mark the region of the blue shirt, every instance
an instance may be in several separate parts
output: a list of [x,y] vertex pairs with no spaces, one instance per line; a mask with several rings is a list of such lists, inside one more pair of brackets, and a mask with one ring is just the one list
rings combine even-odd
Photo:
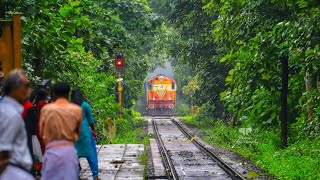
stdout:
[[5,96],[0,102],[0,151],[7,151],[10,153],[10,157],[9,161],[12,163],[17,164],[22,166],[26,169],[30,170],[32,165],[32,161],[30,153],[27,144],[27,136],[25,126],[22,118],[23,106],[11,97]]

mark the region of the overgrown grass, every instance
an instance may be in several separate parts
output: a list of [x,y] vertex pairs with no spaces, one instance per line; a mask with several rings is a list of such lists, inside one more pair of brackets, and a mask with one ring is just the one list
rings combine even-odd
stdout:
[[181,119],[186,123],[195,126],[201,131],[208,135],[201,138],[206,141],[206,142],[227,148],[248,158],[267,171],[278,179],[320,179],[320,140],[304,138],[291,143],[288,148],[282,150],[279,146],[280,142],[279,141],[280,133],[276,130],[268,130],[254,129],[250,134],[246,135],[241,134],[238,128],[234,128],[225,125],[222,121],[210,119],[201,120],[196,116],[188,116]]
[[145,133],[143,127],[146,126],[146,121],[141,117],[140,113],[136,112],[132,110],[131,115],[126,114],[124,119],[117,119],[116,122],[116,136],[117,137],[113,138],[106,136],[101,140],[102,144],[143,144],[145,149],[144,150],[140,157],[141,161],[144,166],[144,178],[146,178],[147,168],[146,163],[147,165],[147,154],[149,146],[149,137],[146,131]]
[[116,137],[114,138],[107,137],[101,142],[104,144],[111,144],[109,143],[116,144],[148,144],[149,140],[148,136],[144,135],[143,127],[144,119],[140,117],[135,117],[130,120],[126,119],[117,119],[116,122]]
[[146,179],[147,175],[147,164],[148,156],[147,151],[148,153],[148,148],[146,148],[147,147],[149,146],[145,146],[145,149],[145,150],[140,157],[141,160],[143,165],[144,165],[144,173],[143,171],[144,175],[144,179]]

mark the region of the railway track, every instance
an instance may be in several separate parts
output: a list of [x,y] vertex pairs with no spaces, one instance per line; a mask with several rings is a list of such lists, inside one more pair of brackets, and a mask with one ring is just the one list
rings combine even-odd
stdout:
[[199,180],[210,179],[226,179],[243,180],[245,179],[240,174],[227,164],[223,161],[216,155],[204,146],[193,137],[188,132],[178,121],[169,117],[157,117],[152,119],[152,126],[159,151],[162,158],[162,162],[165,168],[165,176],[162,177],[162,179],[171,179],[175,180],[180,179],[195,179]]
[[167,179],[171,180],[177,180],[179,179],[172,160],[165,146],[163,140],[162,142],[161,136],[158,129],[156,122],[153,119],[152,124],[156,140],[158,145],[159,151],[163,159],[163,163],[166,171]]

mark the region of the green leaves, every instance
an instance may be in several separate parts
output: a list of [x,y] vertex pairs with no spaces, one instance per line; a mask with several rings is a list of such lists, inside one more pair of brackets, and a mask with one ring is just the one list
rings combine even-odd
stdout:
[[62,17],[66,17],[70,12],[71,8],[69,5],[65,5],[64,7],[60,8],[60,14]]
[[[230,89],[225,92],[220,94],[221,98],[232,112],[237,112],[239,119],[246,119],[246,123],[257,124],[262,124],[266,127],[273,125],[277,125],[277,121],[280,104],[279,100],[280,96],[280,60],[284,57],[289,58],[290,73],[289,78],[290,95],[289,108],[289,113],[293,123],[311,116],[311,112],[315,111],[310,109],[319,102],[314,98],[319,97],[319,87],[317,84],[319,76],[319,43],[314,39],[319,39],[319,24],[316,19],[320,18],[319,7],[312,1],[300,0],[293,4],[276,2],[260,1],[227,1],[221,2],[217,8],[211,8],[211,13],[217,13],[218,19],[212,21],[214,39],[222,48],[224,53],[219,62],[230,64],[233,68],[225,80]],[[307,79],[313,79],[308,90],[305,87],[306,74],[308,74]],[[300,130],[307,127],[312,128],[306,124],[303,126],[299,126]],[[318,115],[312,114],[312,119],[316,119]],[[302,102],[302,98],[304,102],[302,106],[297,102]],[[313,135],[315,130],[310,130]],[[307,91],[313,94],[303,93]],[[298,10],[295,5],[299,5]],[[282,16],[277,16],[277,14],[282,14]],[[320,124],[318,120],[316,124]]]
[[223,63],[227,61],[231,56],[230,54],[227,54],[219,60],[221,61],[219,62]]
[[[160,40],[165,38],[160,36],[155,39],[154,35],[159,25],[158,17],[148,5],[148,0],[110,0],[106,1],[92,0],[61,0],[57,1],[47,0],[26,1],[19,0],[11,3],[7,10],[13,11],[18,10],[24,14],[23,25],[23,63],[29,77],[36,83],[45,78],[51,78],[54,82],[62,80],[70,82],[73,87],[80,87],[93,108],[93,110],[101,135],[104,125],[103,120],[108,117],[115,119],[117,116],[117,112],[115,74],[113,70],[113,58],[115,51],[122,51],[125,55],[127,64],[124,83],[124,102],[125,106],[124,113],[128,114],[142,93],[142,85],[149,67],[148,66],[147,58],[149,54],[149,50],[144,49],[148,45],[153,46],[152,42],[161,42]],[[154,51],[155,58],[164,51]]]
[[61,16],[64,17],[68,16],[70,13],[74,12],[76,14],[80,14],[81,10],[81,8],[77,6],[81,5],[80,4],[80,1],[69,1],[69,3],[67,3],[59,9],[61,10],[59,11]]
[[296,2],[300,9],[301,8],[302,9],[308,7],[308,1],[303,0],[299,0]]

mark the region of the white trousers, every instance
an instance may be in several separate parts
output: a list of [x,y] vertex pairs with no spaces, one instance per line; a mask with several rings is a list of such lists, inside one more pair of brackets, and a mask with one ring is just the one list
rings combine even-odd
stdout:
[[34,177],[30,174],[21,169],[20,168],[9,165],[8,165],[5,170],[1,175],[0,173],[0,180],[34,180]]

